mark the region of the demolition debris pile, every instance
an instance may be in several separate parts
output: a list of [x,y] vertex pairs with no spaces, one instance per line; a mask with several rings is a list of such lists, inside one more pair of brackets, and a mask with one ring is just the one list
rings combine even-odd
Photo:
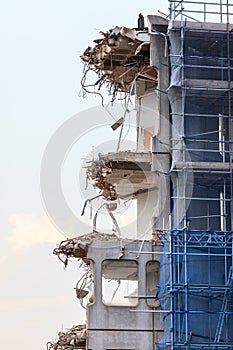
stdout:
[[[82,60],[85,65],[84,70],[84,74],[81,82],[83,95],[84,96],[88,93],[94,93],[100,95],[103,103],[103,95],[99,92],[103,85],[107,88],[108,92],[112,97],[112,100],[115,100],[117,92],[130,92],[132,89],[132,83],[138,78],[151,81],[154,85],[157,81],[158,73],[156,68],[150,66],[150,43],[147,34],[145,30],[137,31],[137,30],[124,27],[118,27],[118,26],[106,32],[101,32],[103,38],[94,40],[95,45],[92,49],[89,45],[81,57]],[[91,83],[88,83],[88,75],[92,72],[98,76],[93,84],[93,76],[91,73]]]
[[52,343],[53,342],[48,342],[47,345],[47,350],[78,350],[85,349],[86,347],[86,325],[77,325],[79,326],[74,326],[70,329],[69,329],[65,332],[63,331],[58,333],[58,340]]
[[71,257],[82,259],[85,263],[89,263],[86,259],[88,248],[88,247],[94,240],[98,240],[103,241],[112,240],[119,241],[119,237],[117,235],[113,234],[108,234],[96,232],[86,234],[76,238],[70,239],[65,240],[60,243],[58,247],[54,249],[53,253],[58,256],[59,260],[63,262],[65,266],[65,268],[68,264],[68,259]]

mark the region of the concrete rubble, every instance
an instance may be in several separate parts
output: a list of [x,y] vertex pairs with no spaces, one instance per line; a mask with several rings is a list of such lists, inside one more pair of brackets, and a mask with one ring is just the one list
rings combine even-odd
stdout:
[[[103,38],[94,40],[95,45],[92,49],[89,45],[81,57],[81,58],[85,66],[83,78],[81,83],[84,94],[92,92],[98,94],[103,84],[106,86],[109,92],[114,98],[117,91],[128,92],[130,91],[132,82],[137,78],[151,81],[153,87],[157,82],[158,73],[156,68],[150,66],[150,44],[148,34],[146,30],[137,31],[137,30],[124,27],[118,27],[118,26],[106,32],[101,32]],[[90,71],[95,72],[97,76],[96,80],[93,84],[93,74],[90,85],[87,81],[87,76]],[[95,87],[95,92],[92,88]]]
[[86,325],[76,325],[78,326],[73,326],[72,328],[67,330],[66,332],[64,331],[58,333],[58,340],[54,342],[51,342],[47,343],[47,350],[65,350],[63,349],[70,350],[78,350],[85,349],[86,347]]
[[151,153],[138,153],[127,151],[123,151],[121,152],[104,154],[99,154],[99,158],[95,160],[88,162],[86,173],[87,175],[87,183],[91,182],[94,187],[100,190],[100,194],[108,201],[114,201],[118,198],[126,199],[127,198],[135,198],[143,191],[156,188],[157,183],[155,175],[151,173]]
[[59,260],[60,260],[64,263],[65,267],[66,267],[68,263],[68,259],[72,257],[75,258],[82,259],[85,263],[89,262],[85,259],[87,255],[88,247],[90,244],[96,240],[103,241],[109,241],[107,240],[116,241],[120,241],[120,239],[117,235],[113,234],[108,234],[96,232],[91,233],[80,236],[76,238],[68,239],[61,242],[58,247],[54,249],[53,253],[58,256]]

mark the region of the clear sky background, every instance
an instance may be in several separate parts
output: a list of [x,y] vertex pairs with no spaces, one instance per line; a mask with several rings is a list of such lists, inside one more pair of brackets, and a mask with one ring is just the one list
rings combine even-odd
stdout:
[[1,53],[0,58],[1,134],[0,158],[1,162],[0,183],[1,192],[0,201],[0,279],[1,283],[0,294],[0,348],[6,350],[20,349],[29,350],[37,350],[46,349],[46,342],[55,339],[58,332],[80,322],[85,316],[80,308],[73,289],[78,279],[78,263],[73,261],[66,271],[51,251],[64,237],[55,228],[48,219],[42,205],[39,179],[41,159],[45,148],[50,138],[57,128],[73,115],[99,104],[100,99],[90,95],[85,99],[78,97],[83,67],[78,56],[91,44],[92,40],[100,37],[99,31],[105,31],[116,25],[132,27],[136,26],[138,13],[157,14],[158,9],[167,13],[168,4],[166,0],[123,1],[111,2],[104,0],[98,2],[71,0],[42,0],[38,1],[28,0],[8,0],[1,3],[0,21]]

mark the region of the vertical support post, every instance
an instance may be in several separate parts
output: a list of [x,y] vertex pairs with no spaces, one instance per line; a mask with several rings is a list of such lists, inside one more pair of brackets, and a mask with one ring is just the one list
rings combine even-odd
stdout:
[[169,246],[170,254],[169,253],[170,262],[169,266],[170,272],[169,270],[170,276],[170,328],[171,346],[171,350],[175,349],[174,348],[174,341],[175,343],[174,334],[174,300],[173,281],[173,239],[172,230],[170,233],[170,242]]
[[[183,85],[184,83],[184,34],[185,30],[183,26],[182,25],[181,32],[181,63],[182,71],[181,75],[182,87],[182,119],[183,131],[184,129],[184,125],[185,107],[185,102],[186,92]],[[183,227],[186,227],[187,222],[186,221],[186,201],[185,197],[186,193],[186,187],[187,175],[185,170],[183,170],[183,195],[182,193],[183,200],[182,198],[183,204]],[[183,137],[182,146],[182,152],[183,162],[187,161],[186,160],[186,157],[185,142]]]
[[206,22],[206,3],[204,3],[204,22]]
[[224,123],[224,119],[222,115],[220,113],[219,115],[219,152],[223,159],[224,164],[225,162],[225,134]]
[[222,13],[222,0],[220,0],[220,12],[219,10],[220,16],[220,22],[222,23],[223,22]]
[[169,13],[170,11],[170,19],[173,20],[174,18],[174,4],[172,0],[170,0]]
[[224,181],[223,192],[220,192],[220,227],[221,231],[225,232],[226,230],[226,214],[225,209],[226,211],[225,194],[225,179]]
[[[229,16],[229,1],[227,0],[226,5],[227,9],[226,14],[227,12],[227,63],[228,71],[227,69],[228,75],[228,113],[229,137],[229,141],[232,141],[233,129],[233,122],[231,112],[231,93],[232,95],[231,86],[231,70],[230,49],[230,37]],[[229,152],[230,172],[230,186],[231,200],[230,204],[231,220],[231,230],[233,230],[233,198],[232,177],[232,146],[230,142],[229,147]]]
[[184,229],[184,289],[185,299],[184,303],[185,313],[185,342],[187,343],[189,339],[188,328],[188,277],[187,258],[187,231],[188,230]]
[[231,227],[231,231],[233,231],[233,185],[232,187],[233,181],[232,164],[232,156],[230,153],[230,195],[231,199],[230,204],[230,215],[231,213],[230,217]]

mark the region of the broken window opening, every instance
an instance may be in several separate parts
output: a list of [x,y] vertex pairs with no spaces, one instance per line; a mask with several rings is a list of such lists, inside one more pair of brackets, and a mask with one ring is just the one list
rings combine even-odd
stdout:
[[148,306],[155,308],[159,308],[159,302],[157,298],[157,294],[160,276],[160,262],[158,261],[148,261],[146,265],[146,295],[155,298],[148,298],[147,301]]
[[102,263],[102,300],[105,305],[110,306],[129,306],[133,307],[138,305],[138,265],[137,261],[131,260],[104,260]]

